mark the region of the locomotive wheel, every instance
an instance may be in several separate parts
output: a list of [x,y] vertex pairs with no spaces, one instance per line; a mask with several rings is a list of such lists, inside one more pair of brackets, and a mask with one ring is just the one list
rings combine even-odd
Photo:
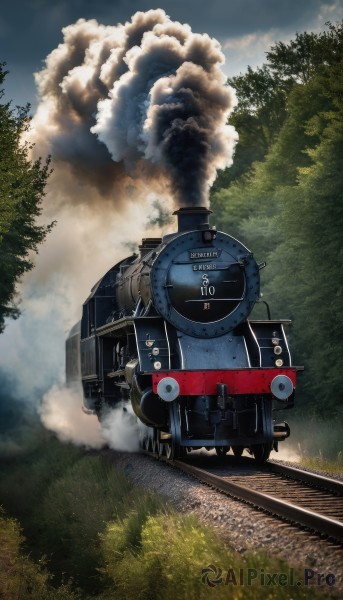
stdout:
[[157,431],[155,428],[152,430],[152,434],[150,438],[150,451],[154,454],[158,454],[158,444],[157,439],[158,433],[157,435]]
[[165,444],[163,444],[158,440],[156,440],[155,444],[156,452],[159,458],[160,458],[165,454],[164,449],[165,451]]
[[263,463],[267,461],[269,457],[272,447],[273,446],[269,443],[261,443],[263,444],[258,444],[252,447],[252,449],[254,456],[255,460],[259,463]]
[[175,447],[173,443],[169,443],[165,445],[166,455],[166,456],[168,460],[173,460],[175,457],[176,459],[175,452]]
[[181,459],[185,457],[187,453],[187,452],[186,448],[181,446],[176,446],[173,442],[171,443],[165,444],[165,448],[166,456],[168,460]]
[[221,457],[225,456],[230,449],[230,447],[228,446],[216,446],[215,448],[217,456]]
[[242,446],[233,446],[232,449],[234,456],[238,458],[241,457],[244,450],[244,447]]
[[170,421],[170,434],[169,441],[165,442],[166,455],[169,461],[170,460],[181,458],[186,454],[185,448],[181,446],[181,425],[180,410],[179,405],[175,402],[171,402],[169,407],[170,411],[169,413]]
[[151,452],[152,448],[151,440],[149,436],[145,436],[143,440],[143,449],[148,452]]

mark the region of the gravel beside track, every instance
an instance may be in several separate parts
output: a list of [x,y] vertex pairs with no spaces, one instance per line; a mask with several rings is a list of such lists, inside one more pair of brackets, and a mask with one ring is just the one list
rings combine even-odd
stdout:
[[325,595],[334,594],[343,598],[343,547],[328,541],[279,519],[274,518],[237,500],[226,496],[200,483],[191,477],[164,463],[146,455],[112,452],[114,465],[123,471],[135,483],[147,489],[153,489],[167,499],[178,511],[197,514],[202,523],[215,527],[224,543],[244,556],[247,551],[263,550],[269,555],[284,559],[290,567],[302,570],[309,567],[317,573],[325,574],[334,573],[337,583],[332,587],[323,584],[319,587]]

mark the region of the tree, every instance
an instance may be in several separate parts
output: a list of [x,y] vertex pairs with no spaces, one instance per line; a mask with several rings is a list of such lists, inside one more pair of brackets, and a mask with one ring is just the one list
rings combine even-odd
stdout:
[[[276,44],[268,54],[268,73],[276,74],[285,92],[285,113],[283,121],[261,160],[254,161],[228,189],[218,190],[213,194],[211,206],[215,211],[218,225],[233,223],[233,233],[254,251],[258,261],[266,260],[268,267],[261,272],[262,290],[272,309],[272,316],[292,319],[294,326],[290,332],[293,363],[305,365],[305,374],[300,380],[298,397],[304,413],[325,416],[341,415],[343,394],[340,360],[343,350],[343,273],[342,269],[343,183],[343,23],[328,24],[328,31],[320,34],[302,34],[289,44]],[[250,70],[244,84],[250,81],[250,86],[244,91],[243,83],[240,88],[242,99],[239,104],[242,112],[260,118],[262,108],[269,103],[269,96],[257,95],[252,83]],[[257,305],[253,317],[262,318],[261,305]]]
[[283,299],[297,322],[297,331],[294,338],[294,347],[297,357],[303,353],[307,369],[306,398],[308,405],[325,415],[340,412],[343,398],[340,357],[343,351],[343,325],[342,302],[343,294],[342,247],[343,205],[343,72],[342,65],[328,67],[303,87],[302,104],[308,104],[312,98],[322,98],[322,105],[305,124],[307,134],[317,140],[315,145],[308,145],[305,151],[310,161],[309,166],[300,168],[298,172],[298,182],[284,196],[280,209],[278,224],[287,235],[273,253],[274,265],[282,262],[283,268],[275,272],[268,286],[274,296],[276,290],[283,290]]
[[317,34],[307,32],[296,34],[296,38],[288,43],[277,42],[266,55],[267,63],[255,69],[248,67],[247,72],[229,79],[228,84],[234,88],[239,101],[230,119],[230,123],[235,126],[239,134],[239,141],[236,148],[235,157],[233,166],[220,172],[211,192],[216,193],[222,188],[227,187],[248,171],[256,161],[262,162],[277,138],[288,115],[289,110],[288,103],[292,90],[308,83],[320,72],[341,64],[343,52],[343,22],[333,23],[327,22],[328,30]]
[[[29,157],[30,145],[21,141],[23,133],[28,130],[30,122],[29,111],[29,105],[12,110],[10,102],[0,104],[0,333],[4,328],[4,317],[19,317],[19,311],[16,301],[16,285],[24,273],[32,269],[34,265],[30,256],[32,252],[37,252],[38,246],[44,239],[55,223],[44,226],[36,224],[36,220],[41,214],[45,187],[50,173],[50,157],[43,164],[41,159],[31,161]],[[0,63],[0,86],[2,86],[8,72],[4,70],[4,63]],[[4,91],[2,87],[0,93],[0,101],[4,95]]]
[[232,167],[221,172],[214,184],[212,192],[216,192],[222,187],[227,187],[231,182],[235,181],[251,167],[254,162],[263,160],[270,147],[281,128],[286,116],[286,105],[288,85],[282,81],[278,75],[273,73],[267,64],[254,70],[249,66],[246,74],[233,77],[228,80],[228,84],[235,89],[238,101],[237,105],[230,119],[230,124],[236,128],[239,134],[239,138]]
[[343,22],[333,23],[326,23],[328,30],[318,34],[308,33],[296,34],[296,39],[291,41],[288,45],[282,42],[276,43],[267,54],[268,67],[278,78],[289,85],[293,83],[306,84],[321,71],[341,63],[343,52]]

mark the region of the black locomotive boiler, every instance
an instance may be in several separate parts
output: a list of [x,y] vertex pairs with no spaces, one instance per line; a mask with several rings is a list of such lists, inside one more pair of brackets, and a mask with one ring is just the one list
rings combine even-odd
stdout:
[[135,254],[113,266],[93,288],[83,307],[82,320],[71,331],[66,343],[68,383],[80,377],[82,381],[85,410],[99,415],[108,407],[130,403],[139,420],[147,426],[142,428],[145,448],[171,457],[182,456],[188,450],[203,447],[225,454],[230,448],[238,457],[246,447],[258,461],[266,461],[272,449],[289,435],[288,423],[275,423],[275,409],[293,407],[298,367],[293,367],[284,328],[289,320],[249,320],[249,316],[260,295],[260,267],[249,250],[236,239],[209,226],[208,218],[211,211],[203,207],[178,209],[178,232],[159,238],[147,238],[142,241],[139,257]]

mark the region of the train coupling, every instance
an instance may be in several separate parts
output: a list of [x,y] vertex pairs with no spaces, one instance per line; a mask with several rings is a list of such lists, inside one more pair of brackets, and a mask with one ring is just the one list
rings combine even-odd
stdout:
[[218,383],[217,386],[217,404],[219,409],[223,411],[225,411],[228,401],[228,394],[227,385],[222,383]]

